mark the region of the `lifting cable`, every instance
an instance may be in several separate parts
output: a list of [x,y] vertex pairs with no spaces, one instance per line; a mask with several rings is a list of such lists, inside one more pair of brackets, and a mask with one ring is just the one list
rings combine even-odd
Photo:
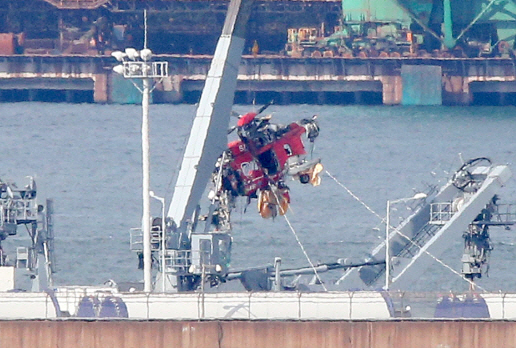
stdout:
[[[320,277],[314,265],[306,251],[297,234],[291,223],[286,215],[286,212],[284,212],[282,206],[278,204],[279,209],[280,209],[283,216],[295,238],[299,246],[314,272],[314,274],[318,281],[326,292],[328,291],[328,290],[324,284],[324,283]],[[277,203],[279,201],[278,197],[274,189],[271,189],[271,191],[274,195]]]
[[[371,208],[343,184],[336,179],[328,170],[324,172],[340,186],[346,190],[350,195],[360,203],[369,211],[380,219],[382,224],[386,222],[386,218],[381,217],[378,213],[374,212]],[[466,278],[461,274],[426,250],[422,251],[429,256],[434,260],[467,282],[471,285],[483,291],[487,291],[477,284],[470,280]],[[401,236],[405,239],[410,243],[415,246],[420,250],[423,248],[417,244],[411,239],[405,235],[397,228],[390,226],[394,231],[394,232]]]

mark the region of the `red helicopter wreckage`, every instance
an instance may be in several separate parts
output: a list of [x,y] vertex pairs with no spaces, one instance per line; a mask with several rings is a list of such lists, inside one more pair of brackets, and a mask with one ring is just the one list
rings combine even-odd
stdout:
[[290,201],[289,189],[285,182],[288,177],[299,180],[303,184],[319,185],[321,181],[319,174],[324,169],[319,159],[307,160],[307,153],[302,139],[305,135],[312,146],[319,133],[316,114],[311,118],[293,122],[286,126],[271,122],[272,115],[258,116],[271,104],[267,104],[255,112],[250,112],[244,115],[240,115],[236,126],[232,127],[229,132],[237,131],[239,139],[231,142],[217,162],[213,178],[216,190],[211,193],[211,198],[226,196],[232,201],[239,196],[248,197],[248,203],[255,197],[258,201],[258,211],[263,218],[274,218],[278,214],[283,215],[287,212]]

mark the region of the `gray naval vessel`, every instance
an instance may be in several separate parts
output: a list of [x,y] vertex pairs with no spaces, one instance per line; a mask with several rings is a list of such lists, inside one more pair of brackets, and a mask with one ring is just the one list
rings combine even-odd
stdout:
[[[231,213],[236,199],[257,200],[260,214],[265,218],[287,214],[290,197],[286,179],[294,178],[302,184],[318,185],[323,168],[319,160],[308,155],[304,145],[314,143],[319,133],[316,116],[284,126],[274,124],[269,116],[263,116],[266,106],[256,112],[238,116],[237,126],[230,127],[233,101],[240,59],[245,42],[245,29],[251,5],[251,0],[233,0],[207,76],[168,212],[164,218],[151,219],[145,206],[153,193],[143,186],[144,210],[143,227],[131,232],[131,248],[139,257],[144,273],[144,284],[123,285],[110,281],[101,286],[54,286],[52,280],[54,269],[54,240],[51,199],[43,205],[37,204],[37,189],[33,179],[21,190],[11,183],[0,182],[0,240],[20,233],[20,227],[26,227],[31,244],[16,249],[16,255],[8,256],[0,248],[0,319],[99,318],[164,319],[190,320],[207,319],[294,320],[379,319],[399,317],[480,318],[516,319],[516,294],[486,293],[474,282],[486,272],[491,249],[490,228],[512,226],[516,221],[516,212],[512,204],[501,204],[498,192],[512,175],[508,166],[492,163],[489,158],[481,157],[465,161],[441,188],[434,186],[409,198],[387,202],[387,216],[385,220],[385,240],[363,260],[351,261],[344,258],[327,263],[310,265],[297,269],[282,269],[280,256],[270,266],[247,269],[232,269],[229,263],[232,244]],[[403,291],[434,262],[441,262],[440,257],[450,244],[460,238],[465,243],[461,270],[455,272],[469,284],[469,292],[459,294],[409,296]],[[409,205],[411,213],[400,223],[393,226],[389,218],[390,204]],[[327,282],[322,275],[327,272],[339,272],[338,282]],[[143,74],[152,68],[151,58],[147,54],[141,66]],[[237,132],[239,139],[227,145],[228,130]],[[200,203],[209,184],[208,204]]]

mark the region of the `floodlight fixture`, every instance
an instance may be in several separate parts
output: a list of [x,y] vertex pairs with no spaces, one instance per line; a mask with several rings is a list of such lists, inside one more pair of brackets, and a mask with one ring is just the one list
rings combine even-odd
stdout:
[[139,53],[136,49],[132,48],[127,48],[126,47],[125,52],[128,58],[134,61],[135,60],[139,58]]
[[152,51],[150,49],[146,48],[140,51],[140,56],[143,61],[147,61],[151,59],[152,57]]
[[112,56],[116,59],[121,62],[127,57],[127,54],[123,52],[119,51],[115,51],[111,53],[111,57]]
[[125,70],[123,65],[119,64],[121,65],[117,65],[113,67],[113,71],[118,74],[123,75],[124,75],[124,70]]

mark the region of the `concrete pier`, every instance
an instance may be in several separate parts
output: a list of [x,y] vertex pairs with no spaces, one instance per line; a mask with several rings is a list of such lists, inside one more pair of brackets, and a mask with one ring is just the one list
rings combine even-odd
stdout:
[[[516,92],[516,65],[511,58],[350,58],[339,57],[317,58],[296,58],[272,55],[258,56],[244,56],[239,70],[236,99],[238,103],[267,102],[273,99],[280,104],[299,103],[325,104],[372,103],[415,105],[467,105],[485,101],[493,105],[514,104]],[[62,102],[87,101],[101,103],[139,103],[134,86],[129,83],[122,83],[112,71],[115,60],[107,56],[43,56],[0,56],[0,89],[2,100],[39,100],[49,95]],[[153,96],[154,102],[167,103],[197,103],[211,60],[211,56],[177,55],[162,55],[158,59],[168,61],[170,69],[168,79],[159,82]]]
[[402,105],[442,105],[442,82],[443,78],[441,66],[435,65],[410,65],[406,64],[401,66]]

